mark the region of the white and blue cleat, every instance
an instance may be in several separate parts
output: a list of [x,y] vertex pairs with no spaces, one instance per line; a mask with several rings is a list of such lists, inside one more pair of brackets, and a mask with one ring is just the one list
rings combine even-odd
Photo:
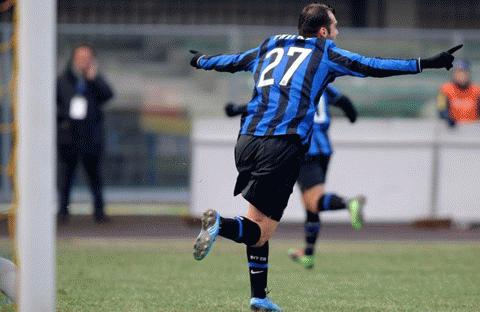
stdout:
[[193,253],[194,259],[199,261],[203,259],[207,256],[211,249],[218,235],[220,227],[220,217],[219,213],[211,209],[204,212],[201,220],[202,226],[200,234],[198,235],[194,245],[194,249]]
[[251,298],[250,305],[250,307],[252,311],[265,312],[280,312],[282,311],[280,307],[275,304],[267,297],[263,299],[257,298]]

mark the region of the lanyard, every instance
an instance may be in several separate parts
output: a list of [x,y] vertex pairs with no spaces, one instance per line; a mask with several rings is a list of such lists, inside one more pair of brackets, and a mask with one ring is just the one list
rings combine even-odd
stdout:
[[85,96],[87,88],[86,82],[85,79],[81,78],[77,80],[75,87],[75,92],[77,95],[81,95]]

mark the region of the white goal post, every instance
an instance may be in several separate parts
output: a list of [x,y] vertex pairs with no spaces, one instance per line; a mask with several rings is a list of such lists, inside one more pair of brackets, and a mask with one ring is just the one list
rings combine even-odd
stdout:
[[17,242],[19,268],[18,287],[18,306],[20,312],[51,312],[55,310],[55,234],[56,230],[55,217],[56,204],[55,185],[55,102],[56,6],[56,0],[17,0],[17,49],[18,62],[17,93],[18,106],[17,123],[18,127],[17,172],[18,181]]

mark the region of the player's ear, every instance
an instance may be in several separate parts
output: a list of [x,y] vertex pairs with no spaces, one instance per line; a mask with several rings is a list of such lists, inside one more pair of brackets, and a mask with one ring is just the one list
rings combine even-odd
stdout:
[[318,32],[317,35],[317,37],[327,38],[328,34],[328,32],[327,28],[323,27],[321,27]]

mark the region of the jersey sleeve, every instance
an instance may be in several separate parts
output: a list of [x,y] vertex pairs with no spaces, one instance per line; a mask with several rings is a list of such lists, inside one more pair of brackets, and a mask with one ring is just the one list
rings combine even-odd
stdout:
[[226,54],[211,56],[204,56],[200,57],[197,61],[198,68],[206,70],[213,70],[221,72],[228,72],[232,73],[240,71],[246,71],[253,72],[254,67],[258,57],[259,47],[237,54]]
[[398,75],[415,74],[421,72],[420,64],[418,59],[388,59],[372,57],[368,57],[339,48],[335,44],[331,43],[327,48],[328,58],[327,56],[328,62],[329,70],[337,76],[342,76],[347,75],[359,77],[386,77]]

